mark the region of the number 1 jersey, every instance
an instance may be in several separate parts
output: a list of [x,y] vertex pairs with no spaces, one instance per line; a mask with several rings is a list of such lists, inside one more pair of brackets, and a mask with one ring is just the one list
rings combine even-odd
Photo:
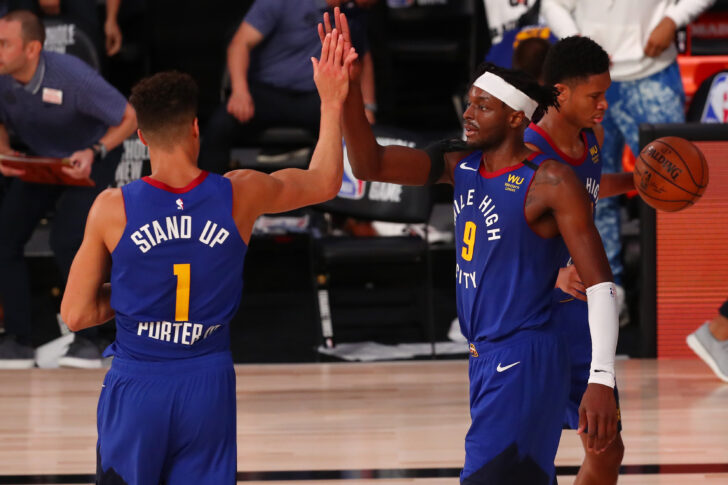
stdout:
[[154,361],[194,357],[229,350],[230,342],[228,325],[238,309],[242,291],[244,258],[247,248],[239,233],[232,216],[232,186],[230,180],[218,175],[203,172],[185,188],[172,188],[147,176],[122,187],[126,216],[126,227],[118,244],[112,253],[111,286],[111,304],[116,314],[117,333],[115,341],[104,354],[132,359]]

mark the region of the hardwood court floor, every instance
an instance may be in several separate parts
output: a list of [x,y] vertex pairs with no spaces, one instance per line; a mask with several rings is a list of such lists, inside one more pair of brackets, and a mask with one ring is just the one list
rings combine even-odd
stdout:
[[[239,483],[251,485],[308,485],[319,482],[329,485],[456,485],[456,474],[463,461],[463,438],[469,425],[466,360],[359,364],[237,365]],[[622,484],[667,485],[689,483],[728,484],[728,385],[721,383],[701,362],[684,360],[630,360],[617,362],[626,450]],[[95,467],[95,408],[104,371],[34,369],[27,371],[0,371],[0,483],[89,483]],[[564,431],[556,463],[561,474],[559,483],[569,485],[584,453],[573,431]]]

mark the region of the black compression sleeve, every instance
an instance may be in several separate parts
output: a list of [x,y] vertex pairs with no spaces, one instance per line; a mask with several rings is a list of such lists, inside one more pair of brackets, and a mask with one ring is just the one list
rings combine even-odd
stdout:
[[456,139],[445,139],[433,143],[425,148],[431,162],[431,167],[427,182],[427,185],[435,184],[441,177],[445,168],[445,154],[449,152],[465,151],[469,150],[467,146],[462,140]]

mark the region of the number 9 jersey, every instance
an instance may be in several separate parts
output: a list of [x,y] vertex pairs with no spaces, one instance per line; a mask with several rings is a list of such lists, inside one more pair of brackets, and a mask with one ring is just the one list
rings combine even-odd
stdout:
[[460,161],[455,167],[454,180],[454,200],[457,308],[462,332],[469,342],[498,340],[521,330],[541,327],[549,321],[551,296],[561,262],[566,255],[566,247],[560,236],[549,239],[542,238],[529,227],[524,214],[526,196],[539,164],[549,158],[537,152],[521,163],[493,173],[486,172],[482,159],[482,152],[476,151]]
[[232,215],[232,186],[229,180],[221,176],[204,172],[184,188],[172,188],[147,176],[122,187],[126,216],[126,227],[118,244],[112,253],[111,286],[112,290],[111,304],[116,314],[117,334],[115,341],[104,354],[137,360],[156,361],[194,357],[229,350],[230,341],[228,324],[238,309],[243,285],[243,263],[247,248],[239,233]]

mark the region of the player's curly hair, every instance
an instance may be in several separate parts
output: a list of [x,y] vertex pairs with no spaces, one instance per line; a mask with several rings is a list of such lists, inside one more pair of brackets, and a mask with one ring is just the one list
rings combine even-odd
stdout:
[[551,46],[544,62],[543,71],[544,82],[549,85],[554,85],[558,83],[565,83],[582,80],[592,75],[602,74],[609,71],[610,63],[609,57],[605,50],[597,43],[588,37],[572,36],[563,39]]
[[198,103],[198,88],[196,83],[190,75],[176,71],[167,71],[155,74],[140,81],[133,87],[129,101],[136,111],[138,125],[143,134],[158,143],[167,144],[174,141],[183,132],[179,129],[190,125],[197,115]]
[[471,85],[479,77],[486,72],[489,72],[500,77],[538,103],[538,108],[534,114],[532,121],[538,120],[545,111],[551,107],[558,109],[559,105],[557,99],[559,91],[551,85],[547,86],[540,85],[537,80],[522,71],[503,68],[490,63],[482,63],[478,67],[472,80]]

